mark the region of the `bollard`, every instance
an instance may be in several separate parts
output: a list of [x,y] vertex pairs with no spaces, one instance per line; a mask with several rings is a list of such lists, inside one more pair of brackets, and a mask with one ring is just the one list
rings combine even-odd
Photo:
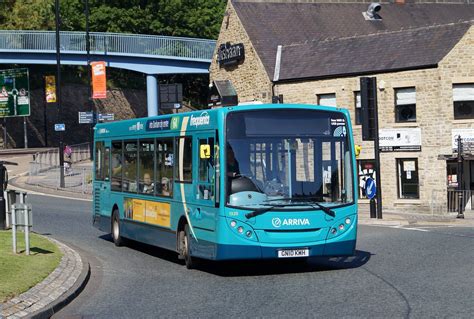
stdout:
[[32,225],[32,212],[31,205],[27,204],[12,204],[12,229],[13,247],[13,251],[16,255],[17,251],[16,233],[19,227],[23,228],[25,235],[25,245],[26,255],[30,255],[30,249],[29,236],[30,228]]
[[376,202],[374,198],[373,198],[371,199],[370,200],[370,218],[376,218],[377,215]]
[[17,243],[16,236],[16,215],[14,205],[11,205],[12,219],[12,235],[13,249],[13,253],[16,254],[17,252],[17,248],[16,241]]

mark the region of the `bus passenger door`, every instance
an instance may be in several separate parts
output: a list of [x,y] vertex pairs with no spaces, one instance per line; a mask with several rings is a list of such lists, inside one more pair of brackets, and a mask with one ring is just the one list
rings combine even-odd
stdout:
[[[215,242],[215,231],[218,212],[218,187],[216,187],[216,171],[219,171],[218,162],[219,164],[215,130],[208,132],[200,132],[194,136],[194,145],[196,145],[193,158],[193,171],[194,181],[193,186],[194,190],[193,203],[190,216],[193,223],[200,229],[205,241],[210,242]],[[210,251],[214,251],[212,248]]]
[[[102,142],[100,141],[95,144],[95,162],[94,199],[94,224],[96,219],[100,220],[100,216],[110,216],[110,168],[110,142]],[[101,222],[105,222],[103,218]]]

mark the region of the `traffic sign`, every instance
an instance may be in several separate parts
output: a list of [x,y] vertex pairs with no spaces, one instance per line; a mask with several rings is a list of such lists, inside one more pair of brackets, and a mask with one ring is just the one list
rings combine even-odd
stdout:
[[100,113],[99,112],[98,117],[99,122],[108,121],[114,121],[114,114],[112,113],[102,114]]
[[368,177],[365,183],[365,192],[368,199],[371,199],[375,197],[376,195],[376,185],[374,179]]
[[94,123],[94,112],[78,112],[79,114],[79,124],[90,124]]
[[60,123],[62,124],[55,124],[55,131],[65,131],[65,124],[64,124]]

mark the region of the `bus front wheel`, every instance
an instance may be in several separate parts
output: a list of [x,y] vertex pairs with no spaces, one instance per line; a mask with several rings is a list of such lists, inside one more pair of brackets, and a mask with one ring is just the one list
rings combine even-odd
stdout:
[[189,226],[187,223],[184,228],[184,232],[183,230],[180,235],[181,239],[182,250],[181,253],[186,265],[187,269],[192,269],[196,267],[197,263],[196,258],[192,257],[190,252],[191,236]]
[[116,246],[122,246],[123,244],[123,238],[121,237],[120,230],[120,223],[119,214],[117,210],[116,209],[113,213],[112,222],[112,238],[115,245]]

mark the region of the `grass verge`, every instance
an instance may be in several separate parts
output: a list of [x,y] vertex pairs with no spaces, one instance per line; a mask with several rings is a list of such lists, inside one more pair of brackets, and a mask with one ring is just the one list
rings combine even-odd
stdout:
[[36,234],[30,233],[30,256],[25,255],[25,248],[24,233],[20,232],[17,233],[17,251],[20,253],[14,254],[12,248],[12,235],[11,231],[0,231],[0,304],[28,290],[47,277],[58,265],[61,259],[62,255],[58,247],[47,239]]

